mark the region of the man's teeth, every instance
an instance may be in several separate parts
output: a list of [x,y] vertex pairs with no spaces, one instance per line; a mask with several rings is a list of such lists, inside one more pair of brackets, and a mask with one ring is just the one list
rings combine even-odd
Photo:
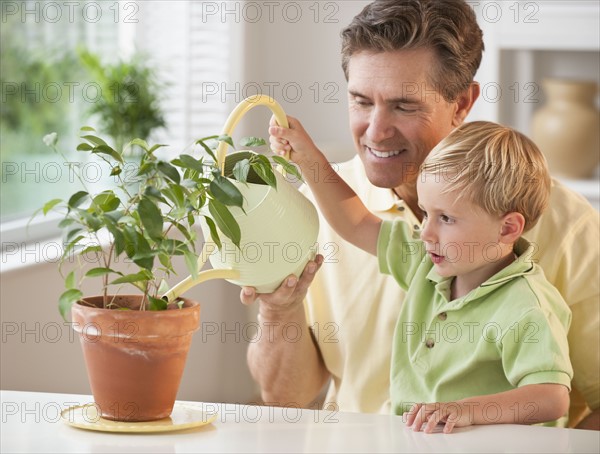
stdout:
[[370,151],[376,156],[380,158],[387,158],[400,154],[401,150],[387,151],[380,151],[370,148]]

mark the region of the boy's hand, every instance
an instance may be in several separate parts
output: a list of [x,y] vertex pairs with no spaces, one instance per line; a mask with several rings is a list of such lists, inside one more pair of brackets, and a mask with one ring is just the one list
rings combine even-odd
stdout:
[[272,151],[277,154],[282,155],[289,153],[292,160],[302,167],[303,163],[310,164],[320,159],[322,155],[302,125],[296,118],[288,116],[289,128],[286,128],[278,126],[274,117],[271,118],[269,130],[269,140]]
[[463,427],[473,425],[469,413],[469,409],[457,402],[448,402],[445,403],[414,404],[410,410],[402,416],[406,419],[406,426],[416,431],[422,430],[426,433],[432,433],[439,423],[445,423],[442,433],[450,433],[454,427]]

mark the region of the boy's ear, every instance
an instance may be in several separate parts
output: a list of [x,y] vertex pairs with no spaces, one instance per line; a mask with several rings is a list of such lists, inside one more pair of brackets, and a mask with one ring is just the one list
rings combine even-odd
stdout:
[[521,213],[515,212],[510,212],[503,216],[501,220],[501,229],[499,238],[499,242],[507,244],[513,244],[519,239],[523,232],[525,225],[525,218]]

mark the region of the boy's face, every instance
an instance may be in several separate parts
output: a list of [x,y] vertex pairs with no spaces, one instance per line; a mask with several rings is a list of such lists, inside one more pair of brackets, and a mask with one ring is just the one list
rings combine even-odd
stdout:
[[475,288],[498,271],[498,266],[502,259],[512,252],[512,246],[499,241],[503,223],[502,217],[488,214],[483,209],[464,198],[456,201],[457,192],[442,193],[447,184],[447,175],[434,175],[425,173],[420,175],[417,182],[417,189],[420,207],[423,211],[424,218],[421,236],[426,249],[434,264],[435,271],[443,277],[455,276],[470,288]]
[[438,88],[432,84],[431,75],[435,60],[433,51],[422,49],[375,53],[364,51],[351,56],[348,69],[348,93],[350,126],[356,148],[365,168],[367,176],[371,183],[378,187],[397,188],[406,184],[413,186],[416,181],[419,167],[434,146],[463,120],[457,114],[457,104],[445,101]]

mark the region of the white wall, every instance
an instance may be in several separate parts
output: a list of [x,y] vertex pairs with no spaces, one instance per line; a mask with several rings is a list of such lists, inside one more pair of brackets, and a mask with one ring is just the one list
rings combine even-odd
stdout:
[[[343,161],[355,155],[348,125],[346,83],[341,67],[340,48],[340,32],[369,1],[351,1],[323,2],[281,2],[282,6],[274,11],[272,22],[245,23],[246,32],[243,47],[243,59],[241,68],[237,68],[238,79],[251,95],[251,87],[258,85],[268,94],[270,90],[287,114],[300,119],[317,144],[325,151],[331,161]],[[270,115],[266,111],[251,114],[243,126],[243,133],[265,136]],[[290,8],[284,13],[285,4],[301,4],[301,17],[296,21],[295,8]]]

